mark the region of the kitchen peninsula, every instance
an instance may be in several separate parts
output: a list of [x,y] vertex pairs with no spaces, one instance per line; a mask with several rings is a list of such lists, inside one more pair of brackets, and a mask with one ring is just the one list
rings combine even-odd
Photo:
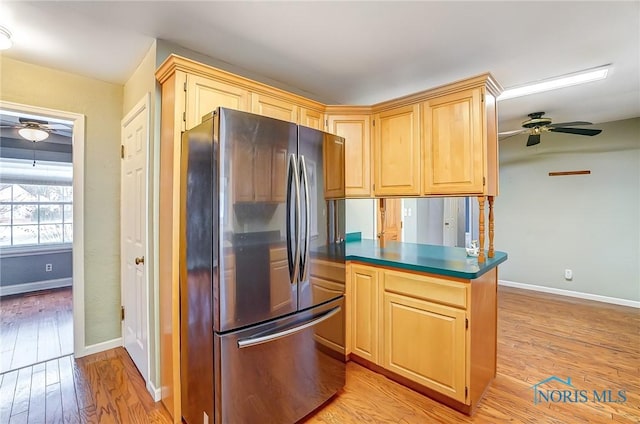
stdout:
[[362,239],[348,235],[346,244],[348,313],[347,318],[347,352],[352,360],[465,413],[471,414],[496,373],[497,311],[497,266],[508,258],[506,253],[496,251],[493,257],[479,263],[477,257],[468,257],[464,248],[395,242],[387,242],[382,248],[377,241]]

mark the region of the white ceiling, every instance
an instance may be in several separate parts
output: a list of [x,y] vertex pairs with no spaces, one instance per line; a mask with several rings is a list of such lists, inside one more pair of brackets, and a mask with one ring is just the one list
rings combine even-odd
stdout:
[[163,39],[295,88],[312,98],[330,104],[370,104],[397,97],[488,71],[506,88],[611,63],[607,80],[500,102],[500,131],[516,130],[529,112],[544,111],[557,122],[583,120],[597,123],[640,116],[640,2],[547,1],[473,2],[397,2],[329,1],[279,2],[147,1],[132,2],[60,1],[53,2],[5,1],[0,5],[0,22],[14,33],[14,48],[2,53],[16,59],[121,84],[126,81],[156,38]]

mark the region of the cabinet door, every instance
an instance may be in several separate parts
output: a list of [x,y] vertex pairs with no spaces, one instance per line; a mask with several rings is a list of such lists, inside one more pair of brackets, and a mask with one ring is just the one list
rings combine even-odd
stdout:
[[334,115],[328,117],[328,132],[338,135],[345,138],[345,195],[348,197],[371,197],[371,155],[370,142],[371,144],[370,131],[371,121],[369,115]]
[[298,106],[292,103],[286,101],[262,94],[252,93],[251,97],[252,99],[252,106],[251,111],[257,114],[295,123],[297,123],[298,115]]
[[324,125],[324,114],[320,112],[313,110],[301,107],[300,110],[300,117],[299,124],[308,127],[323,131],[325,130]]
[[248,111],[248,91],[238,87],[195,75],[187,74],[186,117],[186,128],[189,129],[197,125],[202,121],[202,117],[219,107],[224,107],[237,110]]
[[375,137],[374,160],[374,171],[375,181],[374,192],[375,196],[398,195],[417,195],[421,194],[420,185],[420,158],[419,105],[415,104],[383,112],[375,116],[374,121]]
[[484,146],[481,101],[481,89],[477,88],[432,99],[424,103],[423,129],[424,151],[424,194],[483,194],[484,160]]
[[465,311],[401,295],[384,292],[384,304],[383,367],[424,386],[437,391],[465,404],[465,381],[466,377],[465,358],[466,347],[465,338]]
[[325,199],[345,198],[345,181],[344,177],[345,167],[345,150],[344,141],[340,138],[332,136],[325,136],[323,142],[323,161],[324,195]]
[[351,271],[352,284],[351,291],[352,299],[350,300],[351,308],[352,330],[352,352],[363,358],[375,363],[379,362],[378,356],[379,306],[379,291],[378,274],[376,269],[357,265],[353,265]]

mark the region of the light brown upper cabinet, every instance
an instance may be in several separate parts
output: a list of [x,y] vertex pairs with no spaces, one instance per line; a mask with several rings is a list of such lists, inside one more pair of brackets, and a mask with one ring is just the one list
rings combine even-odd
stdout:
[[371,197],[371,140],[370,135],[371,119],[369,114],[362,114],[354,115],[343,114],[339,115],[328,115],[328,127],[327,131],[345,138],[345,197]]
[[345,198],[345,192],[344,177],[345,167],[344,142],[341,138],[325,135],[323,142],[323,160],[324,168],[323,172],[324,176],[324,195],[325,199]]
[[497,195],[497,169],[498,165],[495,102],[495,97],[483,87],[477,87],[429,99],[423,103],[423,195]]
[[318,111],[300,107],[300,115],[299,124],[308,127],[323,131],[325,130],[324,123],[324,114]]
[[251,96],[252,101],[251,112],[260,115],[291,122],[298,123],[298,114],[299,106],[293,103],[274,97],[263,94],[256,93],[252,93]]
[[404,195],[411,196],[420,194],[421,164],[420,146],[419,103],[384,111],[374,115],[374,195],[379,197]]
[[222,107],[244,111],[249,111],[248,105],[249,91],[233,85],[196,75],[187,74],[186,93],[186,128],[189,129],[201,123],[203,116],[213,111],[218,107]]
[[477,88],[432,99],[424,103],[423,112],[424,166],[424,194],[482,193],[483,180],[483,152],[482,125],[480,117],[481,89]]

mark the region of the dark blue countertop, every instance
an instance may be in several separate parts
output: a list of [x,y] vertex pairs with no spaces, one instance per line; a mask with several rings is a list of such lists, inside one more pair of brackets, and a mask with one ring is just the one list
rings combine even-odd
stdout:
[[508,259],[506,253],[496,251],[493,258],[487,258],[484,263],[478,263],[477,257],[468,257],[464,248],[396,242],[386,242],[385,247],[381,248],[377,241],[366,239],[345,242],[346,254],[344,259],[377,265],[466,279],[475,279]]

